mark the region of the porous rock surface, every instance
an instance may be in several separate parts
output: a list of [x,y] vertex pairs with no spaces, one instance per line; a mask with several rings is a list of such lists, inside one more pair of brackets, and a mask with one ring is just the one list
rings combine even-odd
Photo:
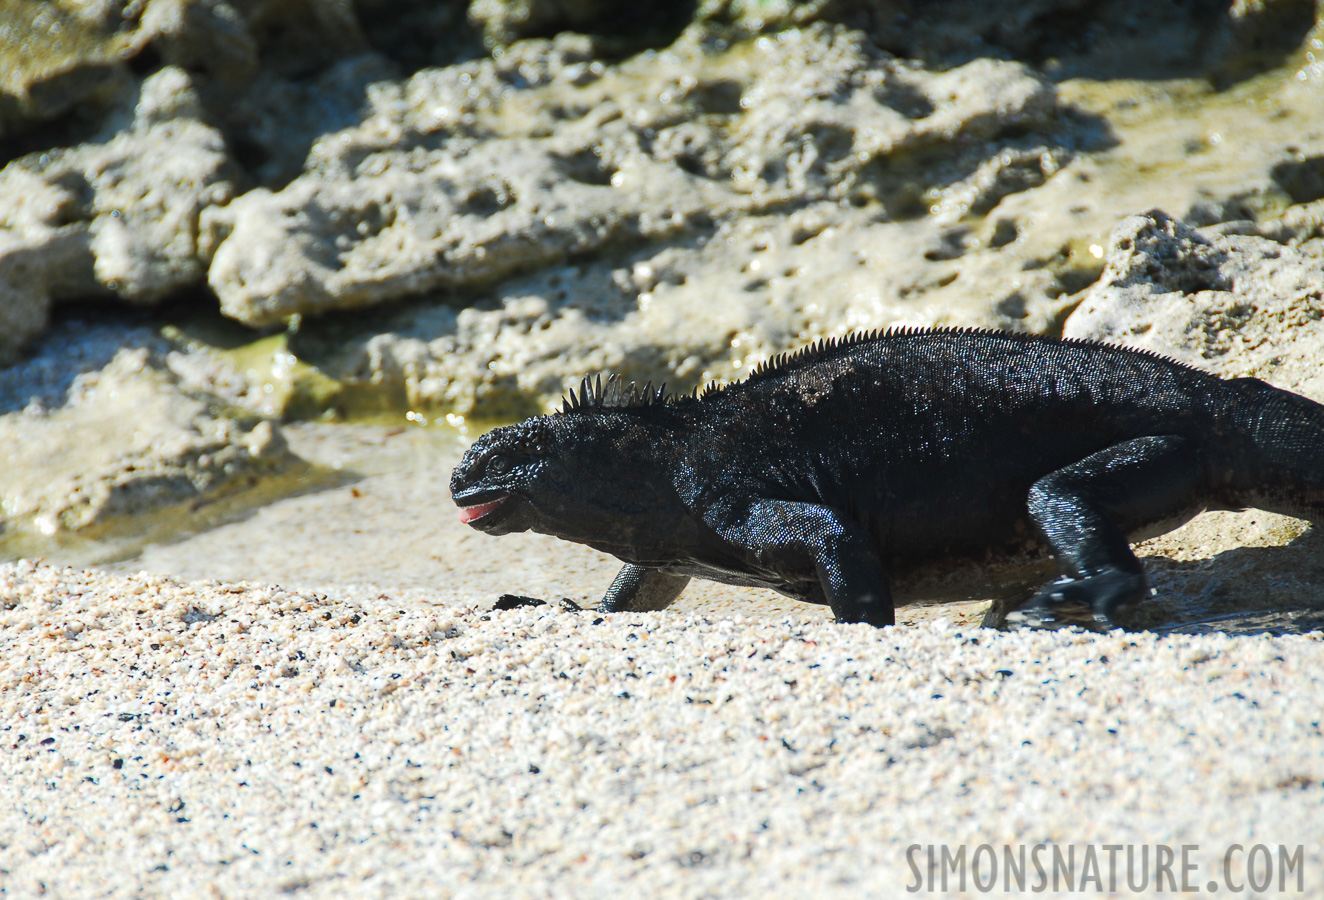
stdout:
[[[1103,77],[1172,77],[1194,68],[1214,78],[1235,77],[1270,65],[1298,46],[1317,21],[1318,0],[1229,0],[1200,7],[1160,0],[1111,0],[1105,4],[1075,0],[946,0],[924,4],[902,0],[699,0],[693,13],[690,31],[735,40],[819,21],[838,22],[864,31],[875,44],[893,53],[948,67],[980,56],[1032,60],[1050,69]],[[622,8],[596,0],[473,0],[467,17],[482,29],[488,45],[499,45],[560,30],[593,31],[666,26],[668,17],[648,8]],[[672,12],[673,22],[684,14]]]
[[1127,217],[1111,233],[1104,274],[1083,296],[1063,328],[1066,337],[1117,341],[1165,353],[1227,377],[1254,376],[1324,402],[1324,246],[1324,240],[1305,207],[1297,207],[1290,218],[1261,224],[1237,223],[1195,230],[1160,211]]
[[101,15],[109,4],[51,2],[47,3],[7,3],[0,7],[0,140],[34,122],[58,117],[80,104],[103,104],[116,102],[130,80],[121,55],[129,46],[123,35],[115,34]]
[[[306,173],[280,192],[256,191],[205,217],[219,247],[208,277],[229,314],[258,324],[305,311],[422,296],[422,301],[325,329],[308,319],[290,349],[334,380],[398,397],[407,407],[498,420],[547,408],[585,372],[606,371],[680,387],[739,377],[759,360],[816,338],[889,325],[971,325],[1052,332],[1102,270],[1105,236],[1119,217],[1156,203],[1191,221],[1269,220],[1315,199],[1324,134],[1313,115],[1322,74],[1309,62],[1290,80],[1252,81],[1224,95],[1076,81],[1053,87],[1019,64],[980,59],[940,72],[877,51],[861,33],[818,24],[719,49],[691,36],[615,65],[600,61],[589,38],[569,36],[515,43],[495,58],[420,72],[405,82],[374,85],[364,123],[324,138],[312,148]],[[1247,105],[1273,111],[1248,121]]]
[[0,170],[0,305],[6,327],[0,335],[0,358],[12,357],[19,347],[44,326],[53,300],[115,295],[133,303],[153,302],[200,281],[206,269],[196,242],[202,208],[231,200],[235,188],[222,134],[199,119],[201,108],[185,71],[168,66],[144,81],[127,125],[97,141],[22,157]]
[[[741,374],[748,363],[810,339],[888,324],[973,324],[1051,332],[1101,267],[1091,250],[1120,215],[1160,202],[1176,214],[1217,222],[1251,209],[1259,219],[1315,197],[1309,172],[1324,152],[1324,136],[1296,116],[1310,97],[1287,97],[1286,89],[1228,92],[1227,108],[1270,110],[1251,118],[1247,136],[1206,113],[1216,102],[1164,111],[1182,92],[1163,85],[1148,95],[1124,76],[1162,73],[1139,64],[1159,57],[1172,73],[1204,72],[1220,78],[1279,63],[1312,27],[1315,5],[1301,0],[1230,4],[1194,27],[1189,9],[1169,3],[942,4],[705,1],[690,14],[616,10],[604,17],[602,3],[524,0],[435,6],[148,0],[137,4],[56,2],[41,14],[0,17],[5,32],[31,35],[1,92],[10,99],[21,147],[82,135],[69,148],[16,157],[5,171],[7,196],[43,196],[57,214],[25,217],[17,211],[0,228],[0,287],[7,302],[0,360],[12,359],[48,318],[52,302],[111,294],[139,303],[196,290],[206,282],[224,311],[255,327],[413,299],[413,312],[349,319],[329,354],[308,343],[328,376],[415,405],[496,418],[544,407],[586,369],[612,368],[682,386]],[[1171,132],[1149,145],[1133,143],[1125,120],[1172,121]],[[125,173],[129,190],[112,191],[106,178],[84,185],[73,166]],[[166,114],[124,116],[139,94],[167,112],[172,128],[148,127]],[[159,191],[143,191],[132,160],[168,173]],[[1306,57],[1290,89],[1310,93],[1322,77]],[[1061,81],[1071,72],[1118,80],[1116,92],[1100,83]]]
[[946,74],[925,73],[866,49],[859,35],[819,28],[760,43],[746,53],[709,56],[693,45],[645,55],[609,69],[593,61],[588,39],[570,37],[454,68],[424,71],[401,85],[379,85],[371,95],[372,110],[361,126],[324,137],[313,149],[307,172],[278,194],[254,190],[217,214],[211,225],[225,233],[208,274],[226,314],[259,326],[287,317],[405,297],[439,287],[481,286],[513,273],[594,251],[608,243],[659,240],[734,217],[822,199],[873,201],[878,190],[867,170],[889,156],[1042,124],[1056,113],[1052,90],[1019,65],[982,60]]
[[113,0],[49,0],[45,2],[13,2],[0,7],[0,138],[21,134],[63,116],[90,122],[118,106],[134,85],[133,63],[147,57],[216,79],[234,89],[257,73],[265,50],[269,68],[304,69],[335,57],[364,51],[367,45],[349,3],[305,3],[298,0],[260,0],[235,4],[221,0],[140,0],[130,3]]
[[[524,42],[497,59],[421,72],[401,85],[376,84],[364,124],[323,138],[311,151],[307,172],[279,193],[258,189],[204,218],[217,246],[208,277],[227,314],[257,325],[304,313],[376,303],[440,289],[482,297],[499,280],[496,297],[457,311],[453,302],[428,304],[375,320],[375,327],[321,355],[305,341],[304,348],[333,378],[397,386],[411,403],[498,415],[546,401],[575,373],[602,367],[689,382],[741,374],[730,348],[752,359],[815,335],[886,320],[931,318],[906,293],[922,294],[931,260],[962,255],[962,213],[988,210],[1007,195],[1044,183],[1070,156],[1058,140],[1001,136],[1046,130],[1060,115],[1052,89],[1021,65],[982,59],[946,73],[929,72],[870,49],[859,33],[819,26],[722,53],[683,43],[609,67],[593,59],[588,40],[564,35],[551,42]],[[1052,266],[1016,278],[1011,315],[1045,327],[1064,291]],[[927,206],[921,178],[885,172],[930,157],[946,160],[948,185],[932,225],[902,226]],[[915,262],[882,278],[872,268],[880,245]],[[1022,261],[1010,255],[984,263],[995,271],[1020,272]],[[982,312],[972,316],[989,324],[1009,320]]]

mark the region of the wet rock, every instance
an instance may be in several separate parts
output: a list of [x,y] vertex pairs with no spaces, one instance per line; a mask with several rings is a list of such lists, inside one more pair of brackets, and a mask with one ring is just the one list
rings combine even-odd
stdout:
[[23,327],[0,343],[0,361],[12,359],[16,348],[43,322],[52,301],[80,296],[113,294],[134,303],[152,303],[181,288],[201,282],[204,271],[196,240],[199,214],[206,205],[227,202],[233,194],[229,163],[222,134],[200,120],[200,109],[186,72],[169,66],[143,82],[130,126],[100,141],[26,156],[0,170],[0,288],[7,296],[11,319]]
[[181,514],[223,501],[253,486],[258,479],[297,472],[302,463],[291,454],[278,427],[270,421],[219,416],[213,399],[186,393],[151,349],[121,350],[105,368],[76,378],[63,405],[51,409],[36,405],[0,416],[0,443],[7,448],[7,462],[0,476],[0,522],[6,532],[32,530],[49,537],[103,534],[130,517],[138,517],[135,529],[149,527],[143,517],[177,510]]
[[[1219,233],[1214,229],[1193,229],[1157,210],[1123,220],[1111,235],[1103,278],[1084,293],[1079,306],[1065,322],[1064,334],[1069,337],[1120,341],[1181,358],[1228,377],[1253,376],[1318,399],[1324,399],[1324,378],[1318,363],[1324,356],[1324,303],[1319,290],[1324,281],[1324,240],[1314,235],[1294,246],[1253,234]],[[1265,223],[1265,230],[1285,237],[1299,219],[1309,224],[1307,216],[1284,216],[1285,221]]]

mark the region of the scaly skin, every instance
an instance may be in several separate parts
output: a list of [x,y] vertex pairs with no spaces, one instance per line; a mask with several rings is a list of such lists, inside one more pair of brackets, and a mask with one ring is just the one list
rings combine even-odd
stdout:
[[829,605],[840,622],[894,623],[887,575],[942,558],[976,557],[1046,545],[1063,572],[1016,615],[1024,626],[1111,628],[1114,610],[1149,595],[1144,573],[1128,541],[1172,529],[1205,509],[1255,507],[1319,521],[1324,513],[1324,406],[1252,379],[1225,380],[1153,354],[1101,344],[986,331],[916,330],[852,336],[777,358],[737,383],[685,397],[586,380],[562,411],[492,431],[475,442],[453,473],[451,487],[463,521],[490,535],[532,530],[592,546],[626,563],[602,600],[603,611],[665,609],[693,577],[770,588],[800,600]]

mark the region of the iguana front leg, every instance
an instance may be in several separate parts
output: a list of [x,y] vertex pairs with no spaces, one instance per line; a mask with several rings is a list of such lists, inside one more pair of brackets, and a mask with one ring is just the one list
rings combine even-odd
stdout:
[[631,564],[625,564],[605,594],[599,608],[602,612],[641,611],[654,611],[664,609],[678,597],[690,580],[689,576],[677,576]]
[[774,573],[802,572],[811,565],[816,571],[823,595],[838,622],[849,623],[863,622],[879,627],[896,623],[894,609],[880,558],[868,534],[858,523],[836,510],[817,504],[777,500],[758,500],[750,506],[746,515],[737,517],[735,523],[716,529],[724,538],[754,554],[758,569]]

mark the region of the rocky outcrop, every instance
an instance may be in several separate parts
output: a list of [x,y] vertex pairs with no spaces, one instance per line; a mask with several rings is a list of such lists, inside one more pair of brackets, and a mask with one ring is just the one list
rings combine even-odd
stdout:
[[220,80],[234,90],[258,72],[265,49],[268,69],[306,72],[341,57],[364,52],[369,46],[349,2],[306,3],[301,0],[259,0],[235,4],[221,0],[142,0],[132,3],[50,0],[46,2],[13,2],[0,7],[0,139],[74,112],[87,121],[118,107],[122,91],[135,82],[133,68],[150,70],[163,63]]
[[[1157,210],[1124,219],[1111,235],[1104,273],[1099,282],[1084,293],[1080,304],[1064,325],[1067,337],[1120,341],[1177,356],[1228,377],[1255,376],[1324,402],[1324,376],[1318,361],[1324,358],[1324,239],[1310,232],[1308,218],[1295,213],[1284,221],[1222,229],[1193,229]],[[1282,243],[1259,235],[1260,230],[1280,236]]]
[[0,7],[0,141],[38,123],[64,116],[81,105],[100,107],[116,103],[131,80],[123,59],[130,51],[130,42],[108,22],[108,16],[98,15],[109,5],[50,3],[6,3]]
[[0,170],[0,303],[7,312],[10,327],[0,339],[0,359],[11,356],[28,337],[44,326],[52,300],[113,295],[132,303],[151,303],[199,282],[206,270],[197,245],[199,217],[204,207],[230,201],[235,189],[222,134],[201,121],[198,99],[184,70],[168,67],[144,81],[128,126],[97,141],[23,157]]
[[[216,247],[208,279],[227,314],[252,325],[444,292],[473,307],[457,313],[452,301],[376,318],[373,329],[311,359],[336,379],[377,385],[416,404],[503,415],[547,401],[587,367],[620,366],[630,374],[692,381],[741,373],[739,362],[822,333],[903,317],[916,321],[924,282],[941,287],[952,283],[926,271],[934,260],[952,260],[980,243],[956,222],[1049,180],[1071,156],[1059,143],[1077,126],[1064,120],[1051,87],[1019,64],[981,60],[948,72],[931,72],[875,51],[859,34],[821,25],[722,52],[687,43],[610,66],[597,61],[591,40],[574,36],[521,43],[500,56],[374,86],[363,124],[323,138],[312,148],[305,173],[280,192],[258,189],[204,215],[203,242]],[[1017,279],[1010,316],[1047,325],[1055,298],[1065,294],[1051,265]],[[1009,278],[1026,267],[1022,254],[985,262]],[[733,354],[731,339],[745,331],[744,348]],[[295,341],[304,353],[318,343],[314,337]]]
[[[524,304],[512,279],[563,280],[567,261],[596,283],[625,284],[618,272],[638,266],[716,276],[708,293],[735,287],[774,311],[735,355],[716,336],[687,354],[673,343],[639,343],[626,330],[579,333],[648,377],[714,377],[737,359],[850,327],[947,322],[1043,330],[1057,328],[1066,298],[1101,270],[1086,251],[1133,201],[1107,186],[1100,156],[1116,138],[1106,122],[1125,101],[1056,90],[1036,72],[1133,74],[1158,56],[1184,72],[1201,71],[1201,58],[1281,58],[1313,23],[1314,0],[1238,3],[1197,24],[1182,3],[913,4],[819,0],[809,3],[719,0],[655,11],[568,0],[483,0],[465,5],[154,0],[124,6],[63,1],[0,13],[0,27],[29,37],[0,84],[0,127],[31,147],[80,133],[67,147],[19,156],[0,175],[0,287],[5,298],[0,363],[43,327],[53,301],[114,295],[139,304],[211,285],[227,314],[255,327],[403,299],[447,302],[424,317],[441,322],[455,306],[472,307],[484,330]],[[1319,140],[1284,120],[1281,130],[1304,138],[1275,152],[1304,158],[1227,161],[1246,183],[1237,190],[1167,179],[1153,199],[1205,223],[1310,200]],[[658,296],[616,292],[582,314],[594,325],[612,321],[656,335],[665,319],[702,320],[707,300],[692,286],[659,314]],[[814,226],[794,225],[791,258],[778,277],[733,277],[758,261],[747,252],[721,255],[714,238],[735,249],[753,231],[784,232],[791,215]],[[504,391],[490,381],[406,391],[422,400]],[[1213,121],[1163,142],[1204,153],[1222,133]],[[420,359],[430,386],[450,380],[429,357],[391,351]],[[500,371],[504,362],[470,357],[458,371]],[[542,344],[519,351],[525,359],[563,352]],[[553,390],[550,369],[520,379]],[[374,369],[367,380],[400,387],[392,373]],[[539,296],[560,321],[556,288]],[[466,339],[445,325],[427,341]],[[1305,58],[1300,81],[1318,77]]]
[[[702,0],[695,5],[689,29],[708,38],[737,40],[825,20],[862,30],[879,48],[944,68],[982,57],[1017,59],[1056,70],[1102,78],[1200,76],[1227,81],[1280,63],[1284,56],[1299,48],[1315,23],[1320,7],[1317,0],[1234,0],[1198,6],[1165,0],[1111,0],[1105,3],[1072,0],[946,0],[940,3],[906,0]],[[482,29],[487,44],[498,46],[563,30],[650,35],[685,28],[685,5],[625,6],[593,0],[472,0],[468,18]]]
[[[487,58],[371,86],[363,121],[314,143],[304,173],[282,190],[258,190],[204,216],[204,243],[217,248],[207,277],[227,314],[259,328],[300,316],[291,349],[335,381],[398,398],[410,407],[502,418],[544,408],[584,372],[606,369],[683,386],[741,375],[751,362],[817,337],[897,324],[977,325],[1039,331],[1057,330],[1077,291],[1100,275],[1105,234],[1120,216],[1156,201],[1206,224],[1249,215],[1269,218],[1306,195],[1323,142],[1303,132],[1309,77],[1253,98],[1227,97],[1190,117],[1159,94],[1135,108],[1134,89],[1071,85],[1065,98],[1024,65],[981,59],[941,72],[879,52],[861,33],[819,23],[726,46],[697,25],[671,47],[612,64],[601,61],[596,39],[572,35],[520,41]],[[1252,139],[1226,138],[1250,101],[1285,108]],[[320,324],[307,315],[414,299],[345,328]],[[1143,175],[1166,170],[1192,172],[1190,178]],[[1131,144],[1143,127],[1163,136]],[[1115,116],[1128,130],[1116,135],[1107,124]],[[778,4],[757,5],[773,19]]]
[[225,313],[252,325],[270,324],[288,316],[368,305],[441,288],[463,290],[615,244],[698,238],[718,220],[826,199],[870,203],[888,191],[873,172],[893,156],[1042,124],[1056,112],[1051,89],[1019,65],[983,60],[951,73],[929,74],[868,51],[856,36],[819,28],[737,54],[709,56],[697,47],[674,48],[669,60],[637,59],[610,69],[592,61],[590,43],[577,37],[449,69],[425,71],[401,85],[379,85],[363,125],[328,136],[314,147],[307,172],[281,192],[252,191],[208,221],[223,235],[208,275]]
[[[208,518],[237,496],[265,481],[261,490],[270,491],[273,476],[295,476],[307,468],[290,451],[277,424],[254,416],[218,415],[215,398],[185,391],[157,354],[145,347],[121,350],[107,366],[77,377],[59,406],[47,409],[40,401],[0,417],[0,442],[8,449],[7,463],[0,475],[0,528],[14,548],[15,533],[29,532],[58,539],[108,535],[129,521],[141,535],[161,530],[177,534]],[[177,518],[153,524],[151,516],[173,515]]]

